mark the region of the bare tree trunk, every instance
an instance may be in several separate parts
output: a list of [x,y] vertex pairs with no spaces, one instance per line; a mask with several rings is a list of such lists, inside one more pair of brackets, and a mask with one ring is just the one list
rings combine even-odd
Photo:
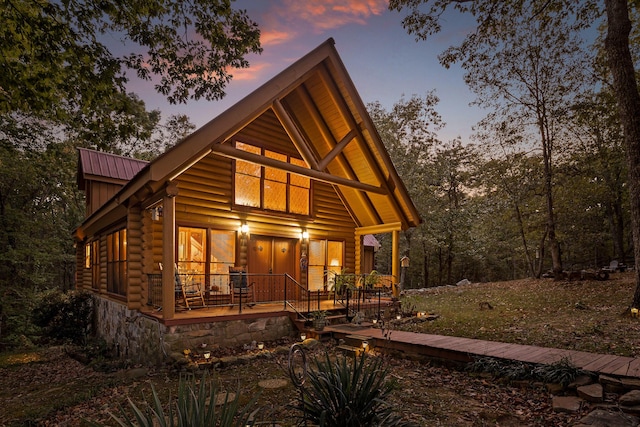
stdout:
[[547,233],[546,229],[545,228],[545,232],[541,238],[539,246],[540,255],[538,261],[539,261],[537,267],[536,273],[534,277],[536,278],[540,278],[542,274],[542,271],[544,263],[545,254],[545,250],[544,250]]
[[424,287],[429,287],[429,258],[428,247],[424,239],[422,243],[423,247],[423,273]]
[[560,248],[555,232],[556,224],[553,199],[553,182],[552,159],[552,141],[548,132],[548,126],[546,120],[546,113],[544,109],[544,105],[538,106],[538,124],[541,137],[544,168],[544,178],[545,182],[544,187],[547,209],[547,227],[546,229],[549,240],[550,251],[552,259],[554,277],[559,278],[563,271]]
[[635,78],[635,72],[629,48],[629,35],[631,28],[627,0],[605,0],[608,25],[605,47],[608,58],[608,62],[613,78],[613,84],[617,99],[620,118],[623,128],[629,173],[629,190],[631,210],[631,224],[633,236],[635,265],[636,287],[632,302],[632,307],[640,308],[640,144],[640,96]]
[[514,202],[514,208],[523,246],[529,273],[531,277],[535,277],[534,263],[530,256],[526,239],[522,217],[518,204]]

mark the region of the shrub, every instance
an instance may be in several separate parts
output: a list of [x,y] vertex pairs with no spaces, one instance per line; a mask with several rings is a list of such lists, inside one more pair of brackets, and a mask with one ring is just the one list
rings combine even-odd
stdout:
[[542,381],[546,383],[551,383],[560,384],[565,387],[580,375],[589,373],[576,367],[568,358],[562,358],[561,360],[553,364],[547,365],[539,365],[534,371],[535,375]]
[[302,418],[309,422],[323,427],[380,426],[406,426],[413,425],[403,421],[393,412],[393,408],[384,401],[394,388],[394,384],[386,379],[388,370],[382,368],[382,359],[376,359],[372,362],[368,362],[364,353],[358,357],[353,357],[350,364],[346,356],[340,356],[333,362],[327,353],[324,359],[318,358],[314,359],[315,367],[309,370],[307,381],[302,393],[295,402],[295,408],[302,412]]
[[[138,407],[130,398],[128,400],[132,415],[128,414],[124,408],[120,407],[120,417],[111,414],[112,418],[122,427],[203,427],[207,426],[226,427],[243,427],[253,425],[253,416],[256,411],[248,412],[255,406],[257,395],[242,408],[239,404],[239,392],[232,399],[227,391],[222,404],[217,406],[216,401],[218,394],[213,380],[208,379],[205,371],[200,381],[196,381],[195,376],[182,374],[179,381],[178,395],[174,402],[171,396],[167,405],[163,405],[153,384],[151,384],[153,400],[143,408]],[[89,423],[92,426],[97,427],[101,424]],[[165,406],[168,410],[165,415]]]
[[87,336],[91,329],[93,314],[93,298],[90,293],[81,291],[62,292],[58,290],[50,290],[40,294],[39,301],[32,312],[33,323],[42,328],[45,335],[56,341],[70,341],[76,344],[85,344]]

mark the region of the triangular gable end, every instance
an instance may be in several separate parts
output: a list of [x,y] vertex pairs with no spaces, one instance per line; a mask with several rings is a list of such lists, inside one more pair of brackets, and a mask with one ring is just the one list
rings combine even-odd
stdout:
[[356,225],[364,229],[389,224],[404,229],[418,225],[420,217],[395,169],[373,124],[335,48],[333,39],[329,39],[239,102],[205,125],[149,164],[148,172],[138,176],[122,189],[117,199],[122,201],[141,191],[147,194],[160,191],[170,182],[203,158],[211,154],[259,163],[263,160],[251,157],[232,146],[233,139],[250,139],[255,135],[281,148],[294,149],[310,168],[304,171],[290,167],[290,172],[301,172],[315,180],[331,184],[352,213]]

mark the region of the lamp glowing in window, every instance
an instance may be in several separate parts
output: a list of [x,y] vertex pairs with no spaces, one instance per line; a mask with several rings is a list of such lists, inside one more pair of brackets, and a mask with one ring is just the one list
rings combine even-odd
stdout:
[[249,227],[247,223],[243,223],[240,228],[239,231],[243,234],[247,234],[249,231]]

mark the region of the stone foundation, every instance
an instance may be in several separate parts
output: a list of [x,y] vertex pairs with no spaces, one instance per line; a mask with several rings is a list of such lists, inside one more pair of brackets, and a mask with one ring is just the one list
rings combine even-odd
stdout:
[[116,352],[118,356],[137,364],[154,365],[170,362],[182,356],[184,349],[197,350],[205,346],[211,349],[218,347],[237,347],[256,341],[270,341],[295,335],[294,325],[287,315],[249,319],[218,321],[213,318],[206,322],[167,327],[156,319],[134,310],[130,310],[120,303],[99,298],[95,298],[95,314],[97,335],[105,340]]

